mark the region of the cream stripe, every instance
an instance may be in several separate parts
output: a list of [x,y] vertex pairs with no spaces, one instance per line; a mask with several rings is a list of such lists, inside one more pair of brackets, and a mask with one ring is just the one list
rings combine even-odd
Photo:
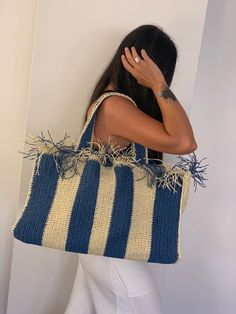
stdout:
[[[68,179],[63,179],[59,176],[56,190],[54,198],[47,220],[44,230],[42,240],[42,246],[52,247],[58,249],[65,250],[68,232],[70,220],[74,202],[79,185],[81,179],[81,175],[75,175]],[[84,169],[85,163],[79,163],[79,173],[82,174]]]
[[183,184],[181,196],[181,201],[180,205],[181,213],[183,213],[186,207],[189,196],[190,184],[191,176],[191,172],[189,171],[185,173],[183,179]]
[[88,250],[88,254],[100,255],[104,255],[104,252],[109,231],[112,214],[113,205],[116,185],[116,180],[114,171],[114,167],[108,167],[100,166],[100,177],[99,186],[96,205],[94,216],[93,224],[91,232]]
[[156,192],[156,188],[147,187],[147,181],[145,177],[141,180],[135,180],[143,177],[143,169],[135,167],[133,170],[134,174],[134,191],[133,208],[131,224],[127,244],[125,258],[144,261],[148,260],[150,255],[151,249],[152,230],[153,212],[154,204]]
[[181,233],[182,219],[182,215],[184,211],[187,204],[188,199],[189,195],[190,187],[191,174],[190,172],[186,172],[184,175],[183,179],[183,183],[181,195],[180,204],[179,214],[178,233],[178,258],[176,262],[176,263],[182,260],[182,252]]

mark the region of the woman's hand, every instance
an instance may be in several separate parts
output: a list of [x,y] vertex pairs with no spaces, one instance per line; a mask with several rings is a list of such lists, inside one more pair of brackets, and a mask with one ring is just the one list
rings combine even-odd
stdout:
[[[146,49],[141,49],[141,52],[143,59],[139,56],[135,48],[136,47],[131,47],[131,52],[130,49],[126,47],[125,50],[125,55],[122,55],[121,58],[123,65],[127,71],[131,73],[132,75],[137,81],[140,84],[151,89],[159,85],[162,86],[167,84],[163,75],[161,71],[155,62],[150,58],[145,50]],[[134,58],[138,56],[139,62],[135,62]]]

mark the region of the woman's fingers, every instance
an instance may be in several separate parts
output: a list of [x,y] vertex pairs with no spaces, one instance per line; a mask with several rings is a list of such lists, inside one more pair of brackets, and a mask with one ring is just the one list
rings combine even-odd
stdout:
[[122,55],[121,58],[123,65],[128,72],[129,72],[136,78],[137,73],[136,71],[130,64],[127,60],[125,55]]
[[125,47],[124,51],[125,49],[125,55],[129,63],[134,67],[136,64],[136,62],[135,62],[133,57],[128,47]]
[[[124,49],[125,53],[121,58],[124,66],[126,70],[130,72],[137,80],[140,85],[139,78],[140,80],[140,74],[142,67],[139,66],[143,63],[141,62],[147,61],[149,57],[148,57],[146,53],[145,58],[147,59],[142,59],[141,55],[140,57],[135,47],[133,46],[132,45],[131,50],[127,47]],[[139,62],[137,62],[133,59],[136,57],[140,58],[139,59]]]
[[[133,77],[137,80],[138,84],[141,84],[146,87],[151,88],[154,80],[156,81],[165,82],[165,80],[164,76],[156,63],[150,58],[145,49],[141,49],[141,53],[142,57],[140,57],[136,50],[134,46],[132,46],[130,50],[127,46],[124,55],[121,57],[123,65],[126,70],[131,73]],[[135,62],[135,58],[139,58],[139,62]]]
[[131,49],[133,60],[136,56],[137,58],[138,56],[139,62],[134,62],[136,63],[134,64],[139,65],[139,63],[140,62],[143,61],[142,59],[137,52],[135,47],[131,47]]
[[141,52],[143,59],[147,61],[148,63],[150,60],[150,58],[147,53],[145,49],[141,49]]

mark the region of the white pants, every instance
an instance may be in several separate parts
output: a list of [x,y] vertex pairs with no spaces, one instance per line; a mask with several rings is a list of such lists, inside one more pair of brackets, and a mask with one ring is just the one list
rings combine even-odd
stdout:
[[135,314],[163,314],[158,291],[154,281],[147,266],[147,262],[143,262],[93,255],[83,254],[79,254],[79,261],[77,271],[70,298],[66,310],[64,314]]

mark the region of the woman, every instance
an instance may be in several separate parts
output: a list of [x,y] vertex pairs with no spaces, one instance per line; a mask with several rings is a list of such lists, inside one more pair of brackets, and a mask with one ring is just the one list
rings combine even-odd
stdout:
[[[114,56],[97,83],[90,99],[87,114],[87,118],[94,103],[101,94],[107,91],[116,91],[130,96],[136,103],[137,107],[128,99],[117,95],[112,95],[104,99],[97,112],[93,136],[93,142],[108,143],[109,139],[125,149],[129,147],[132,142],[136,142],[148,147],[148,158],[162,159],[162,152],[172,154],[187,154],[196,150],[197,146],[188,116],[170,88],[177,59],[177,50],[172,40],[161,28],[154,25],[142,25],[132,31],[123,39]],[[148,314],[158,314],[163,313],[158,291],[152,276],[151,276],[146,262],[144,262],[84,254],[79,254],[79,263],[70,299],[65,314],[88,314],[92,313],[103,314],[123,313]]]

